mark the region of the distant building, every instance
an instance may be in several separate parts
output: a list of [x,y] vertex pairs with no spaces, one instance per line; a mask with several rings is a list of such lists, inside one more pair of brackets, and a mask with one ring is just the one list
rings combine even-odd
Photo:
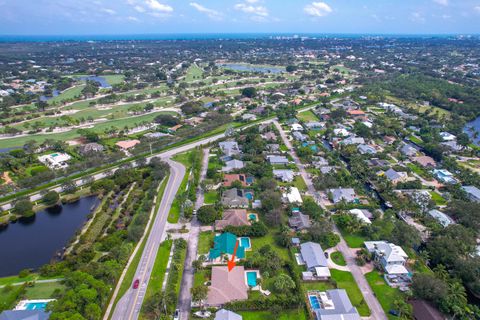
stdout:
[[401,148],[400,151],[402,154],[408,157],[412,157],[417,155],[418,151],[417,149],[412,146],[408,144],[404,144]]
[[243,169],[244,167],[244,163],[243,161],[234,159],[234,160],[227,161],[226,164],[222,169],[223,172],[228,172],[239,169]]
[[237,207],[238,208],[248,208],[249,202],[248,198],[246,198],[243,190],[235,188],[233,188],[223,192],[221,202],[223,206],[233,208]]
[[116,145],[123,150],[127,150],[131,148],[132,148],[138,144],[140,144],[140,141],[135,139],[136,140],[131,140],[121,141],[117,142]]
[[243,319],[242,316],[238,314],[231,311],[225,310],[226,309],[222,309],[218,311],[217,310],[214,320],[241,320]]
[[[329,270],[327,261],[323,250],[319,244],[314,242],[307,242],[300,245],[300,249],[301,257],[307,269],[307,272],[302,274],[303,280],[324,280],[328,279],[331,275]],[[311,278],[313,275],[314,279]]]
[[285,165],[289,164],[289,160],[284,156],[271,155],[267,155],[267,159],[271,165]]
[[68,167],[68,163],[67,163],[71,158],[71,156],[65,153],[58,152],[50,154],[37,157],[39,161],[44,164],[48,167],[52,169],[64,169]]
[[288,219],[288,223],[290,227],[298,231],[304,230],[310,228],[311,224],[309,216],[301,213],[300,211],[292,211],[292,216]]
[[361,144],[357,146],[357,150],[358,150],[360,154],[368,154],[372,155],[377,153],[376,149],[373,147],[369,145],[363,144]]
[[342,201],[344,201],[348,203],[353,202],[356,200],[356,194],[353,188],[339,188],[337,189],[329,189],[330,194],[331,192],[333,202],[336,204]]
[[218,220],[215,221],[215,230],[222,230],[227,226],[246,226],[250,225],[250,222],[248,218],[247,211],[244,209],[227,209],[229,210],[224,210],[222,219]]
[[284,201],[292,204],[295,203],[303,203],[303,201],[300,193],[297,187],[290,187],[290,191],[289,192],[285,192],[283,193],[283,197]]
[[349,213],[357,218],[362,222],[367,224],[371,224],[371,220],[369,219],[373,216],[372,215],[370,212],[370,211],[363,209],[353,209],[349,210]]
[[323,292],[316,291],[312,292],[308,292],[308,295],[311,307],[315,315],[316,320],[359,320],[361,319],[356,308],[351,303],[346,291],[343,289],[334,289]]
[[236,141],[223,141],[225,142],[220,142],[219,145],[220,148],[225,155],[230,156],[237,155],[241,153],[241,151]]
[[431,217],[435,219],[444,227],[446,227],[450,225],[455,223],[452,218],[451,219],[448,215],[438,210],[434,209],[429,211],[428,212],[428,213]]
[[7,310],[0,313],[0,320],[48,320],[50,316],[50,312],[46,312],[43,310]]
[[405,182],[408,178],[408,173],[404,172],[398,172],[391,168],[385,172],[384,175],[388,180],[394,184],[396,184],[400,182]]
[[447,142],[448,141],[452,141],[456,140],[456,136],[447,132],[442,132],[440,133],[440,137],[441,137],[443,141]]
[[278,170],[273,170],[273,174],[275,177],[283,182],[291,182],[294,180],[295,176],[294,172],[291,170],[287,169],[283,170],[282,169]]
[[423,167],[428,168],[434,168],[436,167],[436,163],[434,159],[428,156],[420,156],[418,157],[414,157],[412,160],[419,164]]
[[474,186],[463,186],[462,188],[467,194],[467,195],[471,201],[478,202],[480,202],[480,189]]
[[394,244],[383,241],[365,241],[365,246],[368,251],[374,255],[375,261],[379,263],[382,267],[385,272],[389,275],[406,275],[410,272],[405,268],[406,260],[409,257],[401,247]]
[[228,270],[227,266],[214,266],[212,269],[211,284],[208,288],[208,293],[205,305],[218,307],[230,302],[248,299],[248,287],[245,280],[245,270],[243,266],[237,266],[230,271]]
[[90,153],[99,152],[103,152],[104,150],[104,146],[100,144],[96,143],[88,143],[79,147],[79,152],[83,155]]
[[443,169],[438,169],[440,170],[435,169],[434,171],[433,169],[433,175],[440,181],[447,184],[456,184],[457,182],[457,180],[455,179],[453,174],[447,170]]

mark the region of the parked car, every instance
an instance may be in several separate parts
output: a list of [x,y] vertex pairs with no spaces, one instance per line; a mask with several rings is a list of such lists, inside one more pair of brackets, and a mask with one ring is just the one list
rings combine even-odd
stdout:
[[139,285],[139,279],[136,279],[133,284],[133,289],[138,289]]
[[174,315],[173,320],[179,320],[179,309],[176,309]]
[[397,317],[401,314],[396,310],[391,309],[390,311],[389,309],[389,314],[390,314]]

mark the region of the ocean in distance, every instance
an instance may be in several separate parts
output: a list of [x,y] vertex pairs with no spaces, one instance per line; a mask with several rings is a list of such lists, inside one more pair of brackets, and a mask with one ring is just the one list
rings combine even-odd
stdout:
[[369,37],[396,38],[446,38],[457,37],[460,35],[444,35],[446,34],[438,35],[433,34],[427,35],[417,34],[413,35],[405,34],[323,34],[301,33],[177,33],[179,34],[172,33],[170,34],[126,34],[96,35],[0,35],[0,42],[53,42],[76,41],[134,41],[157,40],[226,40],[249,39],[263,39],[275,37],[290,37],[327,38],[365,38]]

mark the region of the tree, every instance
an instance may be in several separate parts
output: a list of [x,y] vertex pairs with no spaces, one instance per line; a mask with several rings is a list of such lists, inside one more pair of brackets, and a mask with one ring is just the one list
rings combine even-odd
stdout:
[[208,287],[204,285],[201,285],[191,288],[192,301],[201,305],[202,305],[202,302],[207,298],[208,292]]
[[42,201],[48,206],[53,206],[57,204],[59,202],[60,198],[59,193],[54,190],[52,190],[48,192],[43,196]]
[[275,277],[273,281],[273,285],[276,291],[279,292],[284,292],[295,288],[295,283],[291,278],[291,277],[286,274],[282,273]]
[[412,288],[414,295],[418,298],[427,300],[435,303],[445,298],[446,297],[448,288],[446,283],[440,279],[436,278],[434,275],[418,273],[413,276]]
[[89,142],[96,142],[100,141],[100,139],[99,135],[95,132],[91,130],[85,129],[81,129],[77,130],[77,133],[81,135]]
[[248,87],[243,89],[242,89],[241,93],[243,97],[251,98],[255,97],[257,93],[256,88],[252,87]]
[[297,71],[297,66],[293,65],[289,65],[286,67],[286,71],[290,73]]
[[402,319],[412,319],[412,315],[413,309],[412,305],[406,302],[406,301],[402,299],[398,299],[393,302],[393,307],[399,314],[399,318]]
[[34,215],[33,208],[33,203],[27,199],[23,199],[16,202],[14,207],[13,210],[14,213],[26,217]]
[[179,119],[169,114],[161,114],[157,116],[156,116],[154,120],[155,122],[167,127],[171,127],[176,125],[180,123]]
[[206,225],[211,224],[217,219],[218,215],[218,213],[214,206],[210,205],[206,205],[199,208],[197,213],[197,217],[200,222]]

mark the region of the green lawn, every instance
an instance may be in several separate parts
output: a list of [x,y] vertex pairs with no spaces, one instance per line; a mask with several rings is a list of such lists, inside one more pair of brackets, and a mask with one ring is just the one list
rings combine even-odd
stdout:
[[423,141],[419,138],[418,138],[415,136],[412,135],[408,137],[409,140],[414,143],[421,146],[423,143]]
[[21,295],[24,290],[24,286],[16,286],[12,287],[4,288],[0,289],[0,313],[5,310],[8,310],[13,308],[19,299]]
[[365,276],[370,286],[374,292],[382,307],[387,314],[388,318],[393,320],[398,318],[388,314],[389,310],[393,309],[393,301],[400,299],[404,299],[403,295],[398,289],[392,288],[388,286],[383,278],[378,271],[375,270],[365,275]]
[[26,290],[25,297],[28,299],[48,299],[53,297],[53,294],[56,289],[63,291],[65,290],[65,286],[59,282],[53,282],[51,283],[39,283],[33,284],[35,285],[31,287],[27,287]]
[[198,249],[198,254],[208,254],[209,250],[213,246],[214,232],[208,231],[204,231],[206,232],[201,232],[199,236]]
[[84,89],[85,85],[80,85],[78,86],[72,87],[63,91],[58,96],[51,98],[53,99],[48,100],[48,104],[61,103],[68,100],[71,100],[81,95],[82,90]]
[[429,192],[432,197],[432,199],[435,203],[438,206],[442,206],[447,204],[446,198],[445,200],[441,195],[434,191],[431,191]]
[[219,197],[219,195],[217,191],[213,190],[212,191],[206,192],[204,195],[204,203],[207,204],[213,204],[218,201]]
[[186,82],[192,82],[196,80],[200,80],[204,77],[202,77],[203,73],[203,69],[200,68],[194,64],[192,64],[187,71],[185,79]]
[[364,237],[360,235],[354,234],[344,234],[343,230],[342,233],[342,234],[345,240],[350,248],[360,248],[364,246],[364,242],[368,240]]
[[[172,159],[184,165],[186,170],[185,175],[180,186],[178,192],[177,190],[177,195],[186,190],[187,185],[191,168],[191,164],[189,159],[191,152],[187,152],[174,156]],[[168,223],[177,223],[180,217],[181,209],[181,205],[176,196],[172,203],[168,218]]]
[[[266,235],[262,237],[258,238],[251,238],[252,247],[252,251],[256,251],[266,245],[270,245],[278,254],[281,258],[287,261],[290,259],[290,256],[287,248],[282,247],[277,244],[275,240],[274,235],[277,230],[275,229],[270,229],[270,232]],[[248,253],[247,251],[247,255],[248,257]]]
[[308,291],[315,290],[324,291],[337,288],[346,290],[352,304],[356,307],[358,311],[361,316],[370,316],[370,311],[366,303],[363,298],[363,296],[354,279],[352,274],[350,272],[342,271],[334,269],[330,269],[331,274],[333,282],[328,281],[318,282],[304,282],[302,285],[304,289]]
[[304,122],[318,121],[318,119],[316,115],[310,110],[309,110],[297,114],[297,119]]
[[305,320],[309,319],[306,314],[304,309],[299,309],[295,310],[282,310],[280,315],[278,316],[273,315],[270,311],[246,311],[238,312],[241,316],[242,314],[243,320],[289,320],[293,319],[298,320]]
[[173,241],[171,239],[166,241],[162,242],[159,248],[151,275],[148,285],[147,291],[146,292],[144,302],[150,297],[156,293],[161,291],[167,266],[167,264],[171,249]]
[[344,257],[342,253],[338,251],[331,253],[331,258],[335,264],[342,266],[346,266],[346,262]]
[[302,176],[296,176],[293,182],[293,185],[299,189],[299,191],[307,191],[308,189],[306,184]]
[[413,172],[426,179],[427,180],[432,180],[431,178],[424,169],[420,167],[414,163],[406,163],[407,167],[411,169]]

